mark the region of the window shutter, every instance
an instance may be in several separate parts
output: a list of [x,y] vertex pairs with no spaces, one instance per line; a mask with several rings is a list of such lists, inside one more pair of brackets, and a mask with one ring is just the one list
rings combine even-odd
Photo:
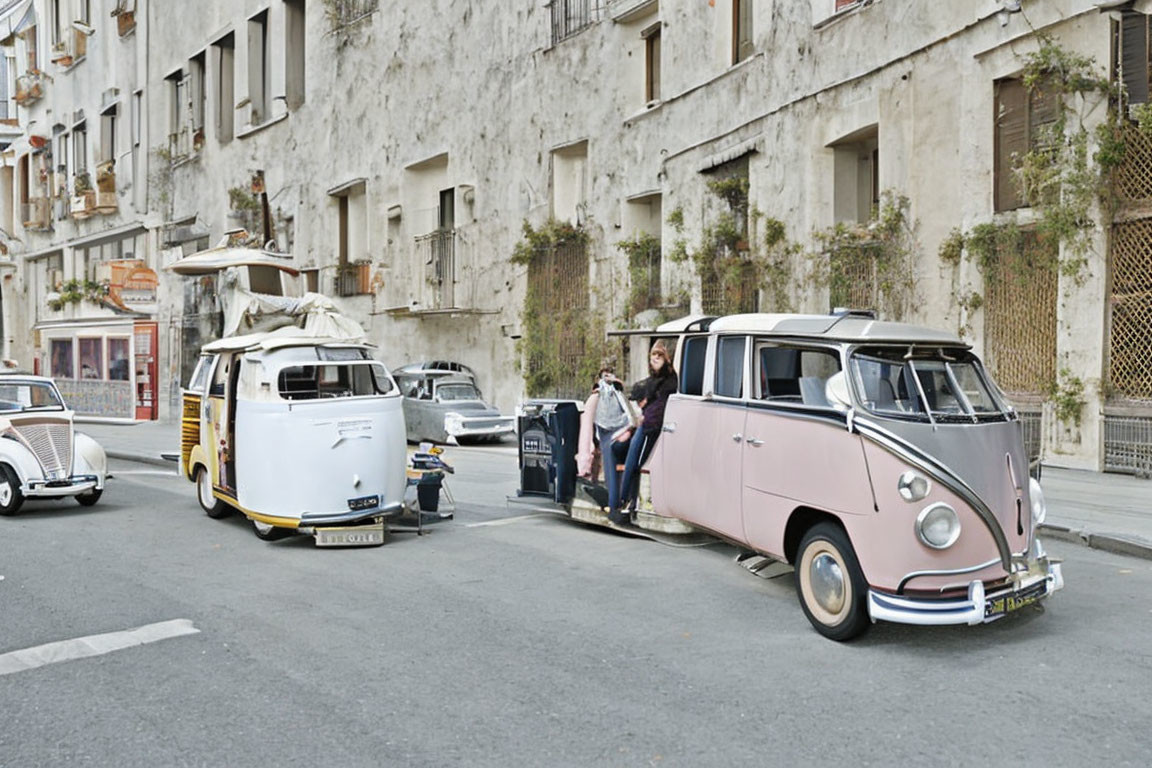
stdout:
[[1147,103],[1149,95],[1148,47],[1148,33],[1147,16],[1139,13],[1124,13],[1121,23],[1121,50],[1120,61],[1122,80],[1127,92],[1129,104]]
[[1027,129],[1027,92],[1021,80],[1014,79],[1000,80],[996,85],[995,102],[996,115],[994,181],[995,211],[1005,211],[1021,207],[1024,203],[1014,171],[1019,158],[1029,151],[1029,139]]
[[1034,86],[1028,97],[1028,149],[1033,150],[1050,148],[1052,136],[1048,134],[1047,128],[1059,119],[1062,103],[1062,95],[1058,86],[1053,78],[1047,78]]

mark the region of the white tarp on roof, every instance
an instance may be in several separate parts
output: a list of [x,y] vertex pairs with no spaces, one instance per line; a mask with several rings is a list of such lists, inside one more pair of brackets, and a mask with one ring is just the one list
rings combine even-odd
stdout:
[[234,286],[224,300],[225,311],[224,336],[229,336],[275,330],[288,327],[292,328],[295,336],[360,341],[365,340],[365,332],[358,323],[342,314],[330,298],[316,293],[307,293],[300,297],[274,296],[250,292]]

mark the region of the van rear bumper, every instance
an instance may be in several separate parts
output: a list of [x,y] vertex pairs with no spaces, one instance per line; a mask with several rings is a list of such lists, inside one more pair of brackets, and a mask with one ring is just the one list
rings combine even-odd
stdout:
[[910,598],[872,590],[868,591],[868,610],[873,622],[880,620],[917,625],[975,625],[994,621],[1018,609],[1041,601],[1064,586],[1061,564],[1050,560],[1039,547],[1039,557],[1029,560],[1027,569],[1016,572],[1009,584],[986,593],[983,582],[975,579],[968,584],[968,597],[959,599]]

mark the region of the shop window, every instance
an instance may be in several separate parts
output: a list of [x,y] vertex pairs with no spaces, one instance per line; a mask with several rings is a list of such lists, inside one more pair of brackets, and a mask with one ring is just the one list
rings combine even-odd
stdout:
[[50,344],[50,375],[55,378],[64,379],[74,379],[73,358],[73,339],[51,339]]
[[104,378],[102,340],[101,338],[78,338],[79,354],[79,370],[81,379],[94,379],[98,380]]
[[108,379],[116,381],[128,381],[130,377],[129,338],[108,338]]

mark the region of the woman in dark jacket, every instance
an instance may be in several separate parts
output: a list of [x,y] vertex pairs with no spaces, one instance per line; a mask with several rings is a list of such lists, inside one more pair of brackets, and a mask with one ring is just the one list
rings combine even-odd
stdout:
[[678,390],[678,378],[667,350],[661,341],[657,341],[651,349],[649,360],[649,378],[644,382],[640,402],[642,409],[641,423],[632,436],[627,455],[620,487],[620,496],[631,501],[621,502],[620,509],[610,509],[609,519],[616,524],[627,522],[629,518],[622,510],[638,498],[640,469],[648,458],[662,430],[667,398]]

